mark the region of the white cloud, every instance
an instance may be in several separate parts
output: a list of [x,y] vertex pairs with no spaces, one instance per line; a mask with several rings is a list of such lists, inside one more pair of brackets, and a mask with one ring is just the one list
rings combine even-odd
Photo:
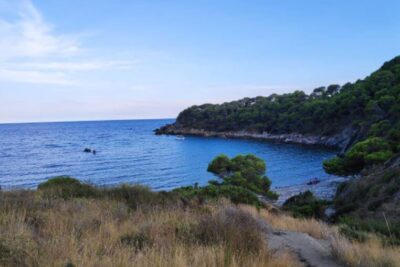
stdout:
[[50,84],[57,85],[78,85],[84,83],[73,76],[73,72],[84,71],[94,71],[102,69],[128,69],[132,67],[135,62],[126,60],[94,59],[85,57],[84,50],[81,43],[77,35],[68,35],[57,33],[54,27],[47,22],[30,0],[23,0],[19,1],[7,1],[7,12],[11,12],[15,19],[10,19],[0,18],[0,81],[20,83]]
[[33,5],[30,1],[24,1],[14,4],[15,14],[18,18],[16,21],[9,21],[0,18],[0,49],[1,53],[0,56],[4,59],[22,58],[26,57],[33,58],[38,57],[61,56],[69,56],[75,54],[80,50],[78,41],[71,36],[55,35],[53,29],[49,24],[45,22],[41,14]]
[[66,61],[41,62],[23,62],[16,64],[10,64],[9,67],[18,68],[31,68],[40,70],[63,71],[88,71],[102,69],[110,68],[125,69],[130,68],[134,65],[132,61],[110,60],[98,61],[100,60],[94,60],[92,61],[76,61],[72,62]]
[[18,82],[36,84],[38,84],[65,85],[71,86],[74,85],[78,85],[77,83],[67,78],[65,74],[61,72],[57,72],[47,73],[29,70],[16,70],[0,69],[0,81],[7,82]]

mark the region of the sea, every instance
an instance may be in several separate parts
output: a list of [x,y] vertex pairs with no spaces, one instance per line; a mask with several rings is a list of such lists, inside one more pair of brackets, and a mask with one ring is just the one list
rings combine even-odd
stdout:
[[[338,151],[325,148],[247,139],[228,139],[212,137],[178,136],[155,135],[152,130],[169,123],[174,123],[173,119],[157,119],[153,120],[132,120],[38,123],[0,124],[0,185],[3,190],[16,189],[34,189],[40,183],[52,177],[66,175],[100,186],[110,186],[125,183],[146,185],[155,190],[171,190],[175,188],[194,184],[205,185],[209,180],[217,178],[207,171],[208,163],[218,154],[225,154],[231,157],[241,154],[251,153],[265,160],[267,167],[267,176],[271,179],[273,188],[290,187],[294,185],[303,185],[312,179],[317,178],[324,181],[336,178],[325,173],[322,167],[323,161],[334,156]],[[96,150],[96,154],[83,152],[85,148]]]

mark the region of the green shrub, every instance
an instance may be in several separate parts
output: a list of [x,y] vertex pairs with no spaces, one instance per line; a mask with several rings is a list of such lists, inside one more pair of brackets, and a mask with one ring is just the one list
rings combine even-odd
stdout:
[[221,181],[210,180],[207,186],[202,187],[194,186],[181,187],[173,190],[181,196],[188,199],[195,198],[199,198],[200,200],[209,199],[213,199],[223,197],[230,199],[234,203],[241,203],[250,204],[258,206],[262,204],[257,197],[257,193],[263,195],[271,199],[277,199],[278,195],[270,190],[271,181],[264,175],[266,169],[265,164],[262,160],[252,155],[238,156],[232,159],[230,159],[224,155],[220,155],[213,160],[209,165],[208,170],[209,171],[221,177]]
[[76,179],[66,176],[60,176],[58,177],[52,178],[47,181],[42,183],[38,185],[38,190],[44,198],[61,198],[65,199],[76,198],[89,198],[98,196],[98,191],[90,185],[83,183]]
[[150,190],[147,186],[137,185],[130,185],[124,184],[116,187],[109,188],[105,188],[101,190],[103,196],[116,200],[125,202],[130,208],[135,209],[140,205],[145,206],[149,206],[159,204],[168,204],[169,200],[174,198],[172,194],[161,192],[155,192]]
[[229,158],[226,155],[222,154],[212,160],[212,161],[208,166],[207,171],[215,174],[219,176],[223,176],[231,171],[231,162]]
[[356,144],[342,157],[336,157],[330,160],[324,161],[323,165],[326,172],[334,174],[342,175],[346,175],[358,173],[364,168],[375,164],[379,164],[384,162],[393,157],[392,147],[389,142],[382,138],[378,137],[371,137],[367,139]]
[[342,175],[346,175],[347,173],[345,169],[345,162],[343,158],[335,157],[334,158],[326,160],[323,163],[323,167],[326,172],[332,174]]
[[272,182],[265,176],[266,168],[265,162],[261,159],[253,155],[250,154],[246,155],[239,155],[231,159],[224,155],[217,156],[208,166],[208,171],[222,178],[222,185],[231,185],[245,188],[255,193],[264,195],[265,196],[272,195],[268,193]]
[[315,197],[312,192],[308,191],[299,194],[291,197],[285,201],[283,205],[283,209],[288,211],[292,213],[294,217],[305,217],[324,218],[324,212],[326,208],[329,204],[329,202],[324,200],[320,200]]
[[391,122],[387,120],[382,120],[384,121],[381,121],[372,125],[369,130],[368,135],[372,137],[378,137],[386,135],[386,134],[392,127]]
[[76,179],[65,176],[60,176],[48,180],[38,186],[38,191],[43,198],[60,198],[64,199],[77,198],[106,198],[124,202],[132,209],[136,209],[139,205],[143,207],[158,205],[166,205],[175,203],[178,201],[178,197],[175,193],[162,191],[158,192],[151,191],[148,187],[140,185],[129,185],[125,184],[114,187],[106,188],[108,187],[100,188],[83,183]]
[[365,160],[366,164],[371,165],[376,164],[383,163],[393,157],[393,152],[391,151],[377,151],[379,152],[374,152],[365,156]]

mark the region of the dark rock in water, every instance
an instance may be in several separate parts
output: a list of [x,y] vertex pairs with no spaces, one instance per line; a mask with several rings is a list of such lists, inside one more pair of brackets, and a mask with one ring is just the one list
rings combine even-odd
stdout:
[[308,184],[306,185],[315,185],[321,182],[320,181],[318,178],[314,178],[312,179],[306,183]]
[[94,156],[97,152],[96,151],[96,150],[93,149],[92,152]]
[[89,148],[85,148],[83,151],[83,152],[88,153],[92,153],[92,150]]

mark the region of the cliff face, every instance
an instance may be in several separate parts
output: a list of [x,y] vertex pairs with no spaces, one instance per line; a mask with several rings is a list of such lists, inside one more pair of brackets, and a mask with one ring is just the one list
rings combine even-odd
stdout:
[[339,149],[343,153],[355,140],[359,132],[357,128],[351,127],[346,128],[342,132],[330,136],[316,135],[308,135],[296,133],[278,134],[274,134],[266,132],[259,133],[242,130],[240,131],[223,131],[219,132],[215,131],[209,131],[202,129],[185,128],[176,124],[170,124],[155,130],[155,133],[159,135],[163,134],[172,135],[189,135],[209,137],[234,138],[242,138],[267,140],[285,143],[291,143],[309,145],[317,145],[335,148]]

